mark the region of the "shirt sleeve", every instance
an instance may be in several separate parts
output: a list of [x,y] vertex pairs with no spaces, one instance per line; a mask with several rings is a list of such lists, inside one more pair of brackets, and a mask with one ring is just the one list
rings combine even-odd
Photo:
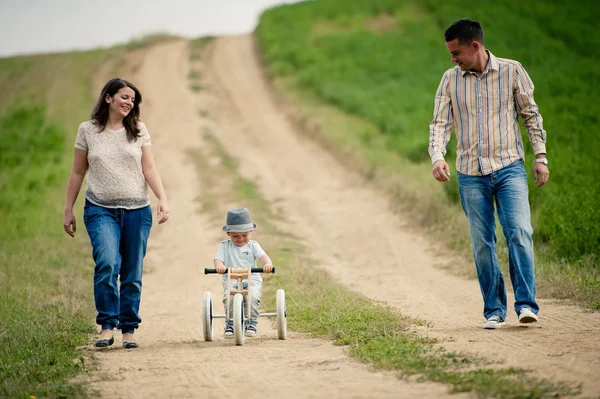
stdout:
[[88,148],[86,135],[85,122],[81,124],[80,124],[74,146],[76,148],[84,151],[88,151]]
[[440,160],[443,160],[446,153],[446,146],[450,138],[453,122],[453,116],[450,92],[450,71],[444,73],[435,96],[433,118],[429,126],[430,128],[429,146],[428,151],[431,158],[432,164]]
[[546,133],[543,127],[543,119],[539,112],[538,107],[534,100],[534,86],[532,81],[528,74],[519,62],[517,64],[515,71],[514,88],[513,86],[515,103],[518,113],[522,118],[531,144],[533,148],[534,154],[542,154],[546,153]]
[[143,122],[140,122],[140,135],[141,145],[142,147],[147,146],[151,146],[151,138],[146,126]]
[[255,241],[252,247],[254,258],[256,261],[266,253],[262,248],[259,243]]

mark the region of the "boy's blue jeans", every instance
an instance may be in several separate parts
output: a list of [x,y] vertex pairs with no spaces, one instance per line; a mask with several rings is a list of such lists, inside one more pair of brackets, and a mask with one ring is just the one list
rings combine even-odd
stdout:
[[[256,327],[258,323],[260,307],[260,302],[262,286],[262,279],[250,277],[252,278],[251,285],[251,308],[250,321],[249,325]],[[227,303],[227,299],[229,295],[227,275],[223,276],[222,283],[224,291],[223,302],[224,307],[226,310]],[[243,306],[244,320],[246,320],[247,306],[247,296],[244,296],[244,304]],[[230,302],[229,314],[231,318],[233,314],[233,297],[231,297]],[[248,280],[242,280],[243,290],[248,288]],[[237,289],[238,285],[237,279],[231,282],[233,289]],[[226,326],[233,326],[233,321],[226,323]]]
[[534,266],[534,257],[528,193],[527,175],[522,161],[518,161],[486,176],[472,176],[458,173],[458,184],[461,203],[469,223],[472,246],[479,282],[484,302],[484,317],[498,316],[505,320],[507,311],[507,301],[505,284],[496,253],[496,224],[494,210],[494,200],[496,205],[500,223],[508,245],[509,270],[515,297],[514,310],[518,313],[524,307],[531,308],[534,313],[538,313],[539,307],[535,299],[536,289]]
[[133,333],[141,321],[139,312],[142,283],[143,260],[146,253],[147,243],[152,224],[152,212],[150,206],[133,210],[105,208],[94,204],[86,200],[84,210],[84,222],[91,242],[93,257],[95,262],[94,277],[94,295],[96,308],[98,313],[96,321],[104,329],[118,328],[124,333]]

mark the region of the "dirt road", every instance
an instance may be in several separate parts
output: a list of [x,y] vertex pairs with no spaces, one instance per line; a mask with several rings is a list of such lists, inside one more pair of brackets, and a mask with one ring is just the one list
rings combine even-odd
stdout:
[[[144,321],[136,335],[142,347],[132,352],[117,348],[98,352],[100,372],[94,374],[92,384],[105,397],[176,397],[325,398],[469,397],[448,394],[448,388],[440,384],[403,382],[390,373],[375,372],[345,355],[344,350],[325,341],[291,333],[287,341],[279,341],[268,323],[262,323],[260,339],[248,339],[242,348],[222,339],[218,323],[215,343],[202,342],[200,311],[203,291],[210,290],[217,298],[221,291],[218,278],[204,276],[200,271],[210,263],[222,234],[201,211],[195,198],[203,193],[200,180],[186,154],[189,149],[202,149],[201,129],[208,126],[231,156],[238,160],[242,175],[255,181],[273,209],[285,217],[284,228],[303,238],[315,259],[334,276],[354,290],[397,307],[409,315],[430,321],[433,327],[423,332],[442,339],[446,348],[501,361],[505,365],[537,369],[538,376],[582,383],[585,395],[600,395],[600,380],[597,371],[600,366],[600,315],[542,300],[539,324],[527,328],[518,325],[515,314],[510,314],[505,328],[495,331],[482,330],[481,299],[477,283],[449,275],[440,268],[447,262],[435,245],[409,231],[401,217],[391,211],[384,197],[342,166],[325,151],[295,131],[276,106],[255,57],[251,36],[218,38],[202,71],[208,90],[200,96],[189,89],[189,53],[187,42],[169,42],[141,52],[136,65],[123,76],[134,81],[144,94],[143,115],[152,137],[154,154],[169,195],[172,215],[167,225],[153,227],[147,259],[141,313]],[[251,367],[242,364],[247,357],[253,359]],[[202,117],[198,109],[207,110],[210,118]],[[235,375],[242,376],[242,383],[236,382]]]

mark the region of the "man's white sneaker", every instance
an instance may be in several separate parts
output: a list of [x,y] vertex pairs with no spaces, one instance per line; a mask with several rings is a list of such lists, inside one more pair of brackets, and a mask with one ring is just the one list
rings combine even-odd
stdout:
[[538,318],[536,314],[529,308],[522,308],[519,313],[519,322],[522,323],[530,323],[537,322]]
[[504,321],[501,317],[497,316],[491,316],[491,317],[487,319],[487,321],[483,324],[483,328],[486,329],[495,329],[500,328],[504,323]]

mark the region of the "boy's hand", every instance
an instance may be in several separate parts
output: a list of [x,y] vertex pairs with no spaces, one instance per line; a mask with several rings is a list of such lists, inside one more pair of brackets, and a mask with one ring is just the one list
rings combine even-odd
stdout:
[[271,273],[273,269],[273,265],[271,264],[265,264],[263,267],[263,272],[266,273]]
[[221,274],[225,274],[227,270],[227,268],[223,265],[216,265],[215,268],[217,272],[217,273]]

